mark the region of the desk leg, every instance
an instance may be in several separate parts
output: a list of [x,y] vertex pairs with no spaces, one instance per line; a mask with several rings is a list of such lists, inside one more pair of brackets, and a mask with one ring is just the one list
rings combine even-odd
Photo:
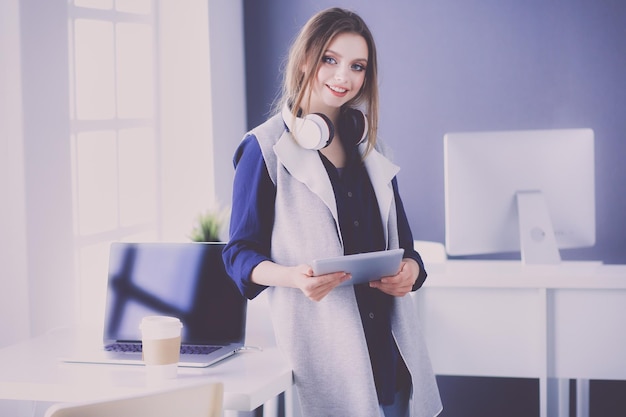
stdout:
[[560,417],[569,417],[570,413],[569,412],[570,383],[570,379],[558,379],[557,382],[558,388],[557,386],[558,394],[557,392],[558,400],[558,404],[557,405],[558,409],[555,415],[557,415]]
[[548,417],[547,410],[547,390],[546,385],[548,380],[542,376],[539,380],[539,417]]
[[539,289],[538,294],[540,309],[538,328],[540,330],[539,339],[541,343],[542,349],[541,355],[542,359],[542,371],[539,380],[539,417],[547,417],[553,415],[551,412],[549,415],[550,403],[550,381],[548,370],[549,368],[549,356],[551,352],[550,335],[550,327],[548,320],[550,316],[549,311],[548,295],[546,289]]
[[299,402],[296,390],[295,385],[292,385],[289,389],[285,391],[285,417],[302,417],[301,414]]
[[589,393],[590,383],[589,379],[576,379],[576,417],[589,417],[590,408],[589,397]]
[[540,416],[551,417],[569,417],[569,379],[543,378],[540,381]]
[[569,417],[569,379],[558,379],[550,376],[554,374],[554,330],[555,326],[554,319],[553,293],[544,288],[539,290],[539,300],[542,307],[540,317],[541,340],[543,348],[543,355],[542,374],[540,378],[540,417]]
[[542,355],[543,359],[542,368],[542,373],[540,379],[540,417],[569,417],[569,380],[553,378],[554,348],[554,342],[553,338],[554,330],[554,310],[552,294],[549,290],[543,288],[539,290],[539,298],[541,309],[539,328],[541,332],[540,338],[543,349]]

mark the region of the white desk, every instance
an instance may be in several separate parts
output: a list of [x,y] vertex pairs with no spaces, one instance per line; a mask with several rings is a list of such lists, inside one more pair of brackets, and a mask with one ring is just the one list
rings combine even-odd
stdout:
[[137,366],[68,364],[59,362],[57,358],[68,355],[72,350],[98,342],[98,334],[94,332],[59,330],[0,350],[0,399],[61,402],[97,399],[144,392],[165,387],[197,383],[201,381],[220,381],[224,383],[224,406],[225,410],[252,411],[292,386],[292,371],[278,350],[272,347],[259,351],[245,351],[205,369],[179,368],[178,379],[167,381],[157,386],[146,380],[144,368]]
[[604,265],[588,263],[567,263],[557,266],[525,267],[518,261],[449,261],[445,263],[426,265],[429,276],[423,288],[415,294],[431,357],[436,374],[448,375],[538,378],[540,382],[540,416],[568,416],[568,379],[578,379],[578,417],[588,415],[588,384],[590,379],[626,380],[626,333],[622,321],[626,314],[626,265]]

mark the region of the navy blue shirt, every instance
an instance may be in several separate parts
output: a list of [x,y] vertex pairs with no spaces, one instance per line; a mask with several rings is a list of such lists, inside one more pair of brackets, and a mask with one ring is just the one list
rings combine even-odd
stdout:
[[[258,142],[254,136],[248,136],[237,149],[234,159],[236,169],[234,182],[229,244],[225,247],[223,255],[227,271],[236,283],[243,295],[252,299],[266,287],[253,283],[250,279],[252,270],[262,261],[270,260],[271,238],[274,216],[275,186],[268,174]],[[374,190],[357,148],[346,149],[347,159],[344,168],[338,170],[320,153],[320,157],[326,169],[334,190],[340,229],[344,245],[344,254],[350,254],[384,250],[386,246],[381,218]],[[354,288],[370,356],[379,403],[392,404],[396,389],[409,383],[408,374],[392,336],[390,314],[393,302],[393,297],[366,285],[356,285]],[[397,211],[399,244],[405,251],[404,257],[415,259],[420,267],[420,273],[413,289],[420,288],[426,277],[423,263],[418,253],[413,250],[413,238],[398,191],[397,180],[392,181]]]

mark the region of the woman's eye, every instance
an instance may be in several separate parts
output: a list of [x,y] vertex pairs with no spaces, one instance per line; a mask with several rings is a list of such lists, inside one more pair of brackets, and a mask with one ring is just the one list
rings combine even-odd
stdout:
[[322,60],[323,60],[324,63],[331,64],[336,64],[336,60],[333,58],[329,56],[324,56]]
[[366,67],[364,65],[360,64],[354,64],[352,67],[353,70],[358,71],[365,71],[366,69]]

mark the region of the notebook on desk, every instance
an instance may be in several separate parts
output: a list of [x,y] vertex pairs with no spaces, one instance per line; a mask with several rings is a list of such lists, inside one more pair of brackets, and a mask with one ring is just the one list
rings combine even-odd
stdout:
[[128,243],[116,242],[111,245],[110,252],[105,317],[102,348],[95,352],[80,352],[72,357],[61,359],[65,362],[82,363],[143,364],[141,357],[141,333],[139,327],[142,317],[149,315],[164,315],[178,317],[182,322],[180,367],[206,367],[235,353],[244,346],[247,300],[241,295],[233,281],[226,274],[222,260],[223,243]]

